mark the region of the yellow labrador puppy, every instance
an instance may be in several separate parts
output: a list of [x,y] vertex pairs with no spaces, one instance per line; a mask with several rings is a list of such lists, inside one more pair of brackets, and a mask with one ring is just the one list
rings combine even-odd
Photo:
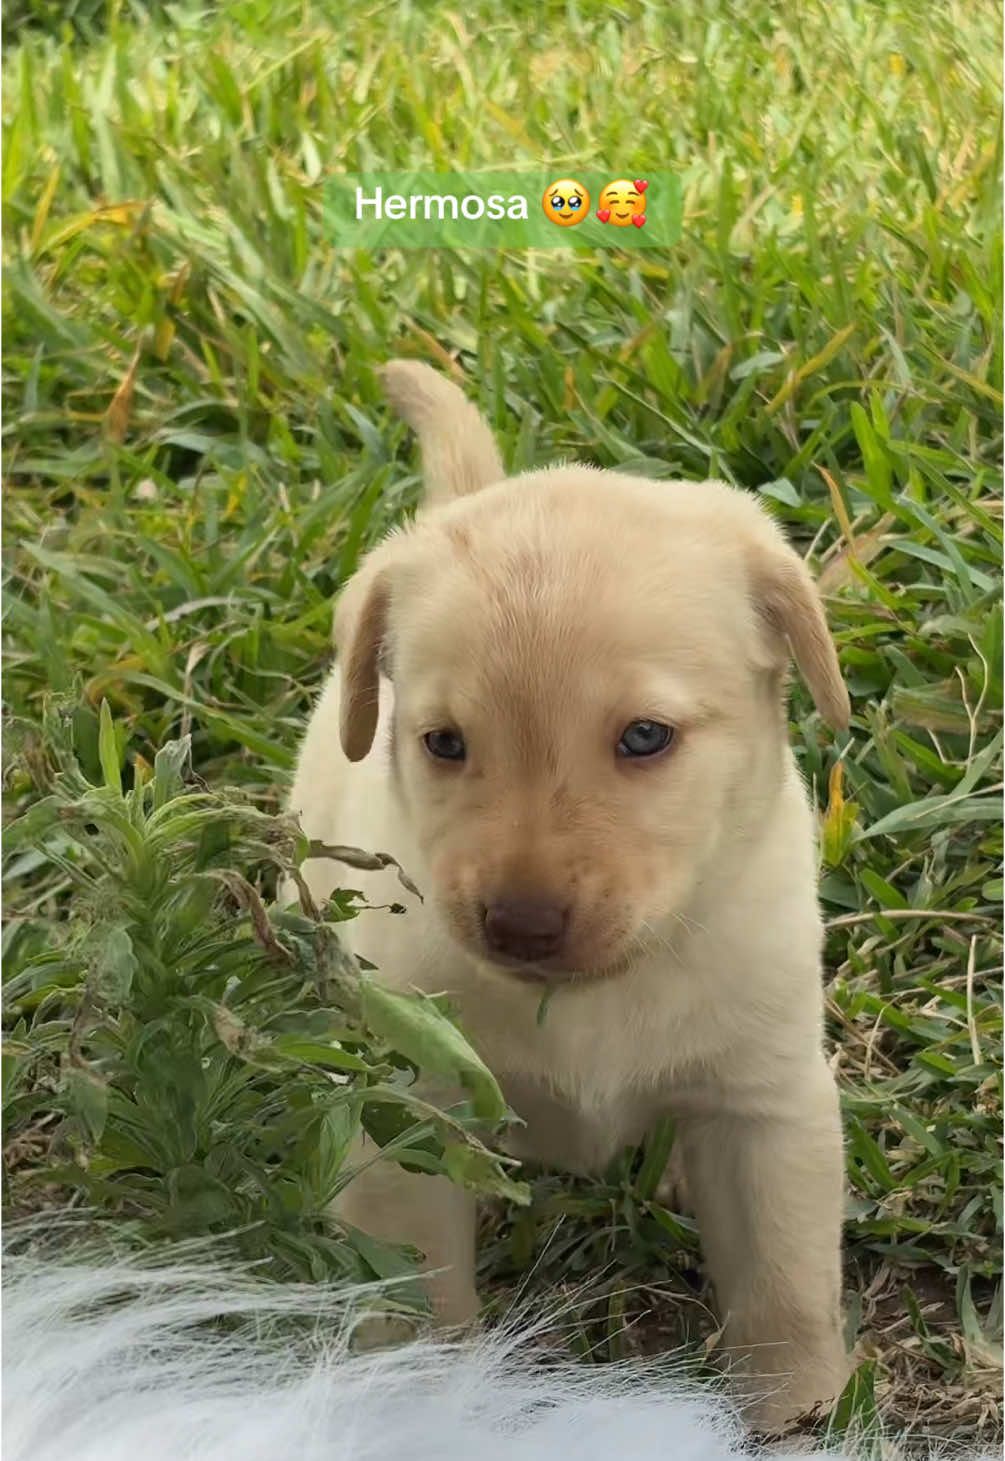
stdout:
[[[467,1032],[526,1124],[515,1152],[573,1170],[598,1169],[663,1113],[675,1115],[686,1180],[732,1355],[765,1393],[756,1420],[773,1427],[836,1395],[847,1375],[839,1320],[843,1153],[836,1090],[822,1051],[821,925],[815,892],[814,819],[787,738],[785,684],[791,656],[830,725],[845,728],[850,706],[819,599],[806,568],[752,495],[717,482],[652,481],[581,466],[561,466],[508,479],[487,426],[455,386],[423,364],[396,360],[384,372],[387,394],[421,439],[428,499],[414,523],[395,531],[368,556],[341,596],[335,620],[339,662],[311,718],[290,802],[309,836],[394,854],[424,893],[403,918],[369,910],[346,927],[353,946],[394,986],[450,991]],[[439,1318],[455,1324],[474,1317],[474,1199],[449,1182],[377,1161],[349,1186],[340,1209],[349,1222],[424,1250]],[[401,897],[393,873],[352,874],[374,904]],[[304,866],[314,896],[325,898],[345,872],[322,860]],[[536,1019],[544,991],[554,994],[542,1024]]]

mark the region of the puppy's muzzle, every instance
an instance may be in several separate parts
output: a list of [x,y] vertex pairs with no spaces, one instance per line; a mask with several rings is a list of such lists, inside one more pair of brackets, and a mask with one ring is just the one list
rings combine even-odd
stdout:
[[483,927],[486,944],[494,954],[527,963],[533,963],[553,958],[561,953],[565,943],[570,911],[549,900],[531,898],[497,900],[483,908]]

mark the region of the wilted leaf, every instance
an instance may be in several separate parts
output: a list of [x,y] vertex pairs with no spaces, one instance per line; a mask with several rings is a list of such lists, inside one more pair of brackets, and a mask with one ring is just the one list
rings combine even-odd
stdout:
[[141,354],[140,347],[137,347],[125,374],[114,395],[105,414],[105,427],[108,438],[112,443],[121,444],[124,440],[127,433],[132,408],[135,381]]
[[486,1195],[496,1196],[521,1205],[527,1205],[531,1201],[529,1184],[513,1180],[504,1173],[487,1150],[451,1142],[444,1149],[443,1164],[451,1179],[465,1188]]
[[271,1041],[246,1024],[229,1007],[217,1004],[212,1008],[212,1024],[218,1038],[228,1051],[243,1060],[258,1064],[263,1056],[267,1058],[272,1049]]
[[278,961],[287,964],[295,962],[295,955],[281,943],[276,936],[263,903],[257,891],[243,875],[234,870],[211,870],[208,875],[222,882],[250,914],[255,935],[265,950]]
[[392,865],[397,871],[399,883],[423,902],[422,895],[414,883],[406,874],[396,859],[389,854],[383,853],[371,853],[355,847],[336,845],[330,845],[318,840],[309,840],[306,856],[310,858],[328,858],[342,862],[357,869],[380,871]]

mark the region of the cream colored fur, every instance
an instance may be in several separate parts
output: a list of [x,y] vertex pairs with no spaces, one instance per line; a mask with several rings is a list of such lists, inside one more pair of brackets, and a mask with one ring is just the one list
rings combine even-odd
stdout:
[[[826,719],[845,726],[849,705],[817,594],[803,564],[752,495],[718,483],[657,482],[571,465],[503,481],[487,429],[457,389],[423,365],[395,361],[386,374],[394,404],[417,429],[436,478],[436,501],[374,550],[342,593],[335,622],[339,661],[309,724],[290,801],[309,836],[394,854],[424,893],[402,918],[373,909],[346,926],[351,944],[395,987],[450,991],[466,1030],[524,1120],[515,1152],[574,1170],[596,1170],[665,1111],[675,1115],[685,1176],[733,1359],[772,1393],[758,1405],[758,1423],[774,1427],[838,1393],[846,1377],[839,1304],[843,1166],[837,1094],[822,1049],[821,926],[817,905],[813,816],[787,738],[783,683],[793,656]],[[439,1316],[447,1323],[474,1319],[474,1201],[448,1182],[377,1162],[347,1188],[341,1212],[359,1226],[424,1248]],[[501,968],[486,948],[481,909],[499,897],[545,897],[569,909],[563,952],[538,968]],[[623,727],[641,717],[675,726],[674,746],[649,763],[614,754]],[[421,737],[444,727],[464,734],[465,762],[433,761]],[[374,905],[402,898],[393,873],[352,874]],[[325,898],[346,874],[333,862],[305,864],[314,897]],[[544,988],[555,989],[543,1025],[536,1019]]]

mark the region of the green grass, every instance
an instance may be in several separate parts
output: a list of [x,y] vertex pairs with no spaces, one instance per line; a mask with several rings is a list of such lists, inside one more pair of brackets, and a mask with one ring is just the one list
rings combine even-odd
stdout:
[[[995,1434],[1001,1267],[1001,301],[999,15],[990,4],[841,3],[803,7],[548,3],[528,9],[244,0],[207,8],[78,4],[64,22],[43,4],[22,5],[4,57],[4,374],[6,678],[8,815],[24,813],[50,785],[54,749],[42,713],[47,694],[65,697],[84,774],[100,785],[99,705],[113,709],[127,792],[169,741],[190,733],[194,773],[228,804],[278,812],[311,698],[327,663],[332,598],[363,550],[416,501],[414,451],[381,403],[373,368],[395,352],[458,365],[497,433],[512,471],[572,456],[661,476],[718,476],[762,491],[819,571],[854,703],[852,735],[834,744],[796,687],[792,739],[822,810],[829,1022],[847,1111],[849,1322],[876,1361],[878,1401],[945,1432]],[[563,172],[603,162],[631,176],[669,165],[684,179],[685,239],[668,255],[338,254],[324,237],[320,193],[332,169],[517,166],[547,159]],[[488,1215],[483,1276],[493,1294],[582,1285],[602,1267],[581,1307],[580,1348],[653,1347],[701,1308],[687,1230],[662,1206],[643,1158],[626,1158],[601,1182],[538,1177],[532,1206]],[[21,986],[38,960],[72,942],[80,917],[71,870],[32,852],[13,855],[5,875],[8,1026],[34,1018]],[[15,1183],[50,1159],[54,1126],[36,1113],[8,1122],[7,1174]],[[618,1338],[623,1312],[649,1314]]]
[[[8,1204],[34,1203],[39,1186],[74,1189],[95,1211],[116,1214],[140,1241],[232,1234],[237,1252],[276,1278],[365,1282],[414,1272],[414,1255],[349,1227],[335,1235],[325,1213],[355,1170],[350,1145],[363,1129],[391,1156],[523,1204],[529,1194],[506,1174],[516,1163],[490,1154],[475,1131],[505,1119],[508,1107],[496,1082],[435,1001],[399,995],[373,982],[341,945],[337,924],[353,914],[354,899],[343,897],[318,910],[297,870],[304,856],[325,851],[302,836],[294,819],[263,814],[242,799],[185,785],[190,738],[165,744],[150,770],[123,786],[120,738],[104,701],[99,732],[100,782],[87,780],[73,751],[73,706],[47,706],[40,739],[21,721],[22,745],[42,765],[47,794],[7,829],[17,874],[48,865],[68,886],[65,920],[20,944],[17,972],[5,983],[5,1005],[20,1017],[5,1034],[3,1116],[15,1146],[34,1122],[59,1123],[46,1163],[5,1166]],[[444,1114],[409,1089],[416,1066],[433,1068],[466,1088],[470,1100]],[[269,915],[255,885],[291,875],[301,904]],[[346,847],[330,849],[340,862],[366,866],[367,854]]]

